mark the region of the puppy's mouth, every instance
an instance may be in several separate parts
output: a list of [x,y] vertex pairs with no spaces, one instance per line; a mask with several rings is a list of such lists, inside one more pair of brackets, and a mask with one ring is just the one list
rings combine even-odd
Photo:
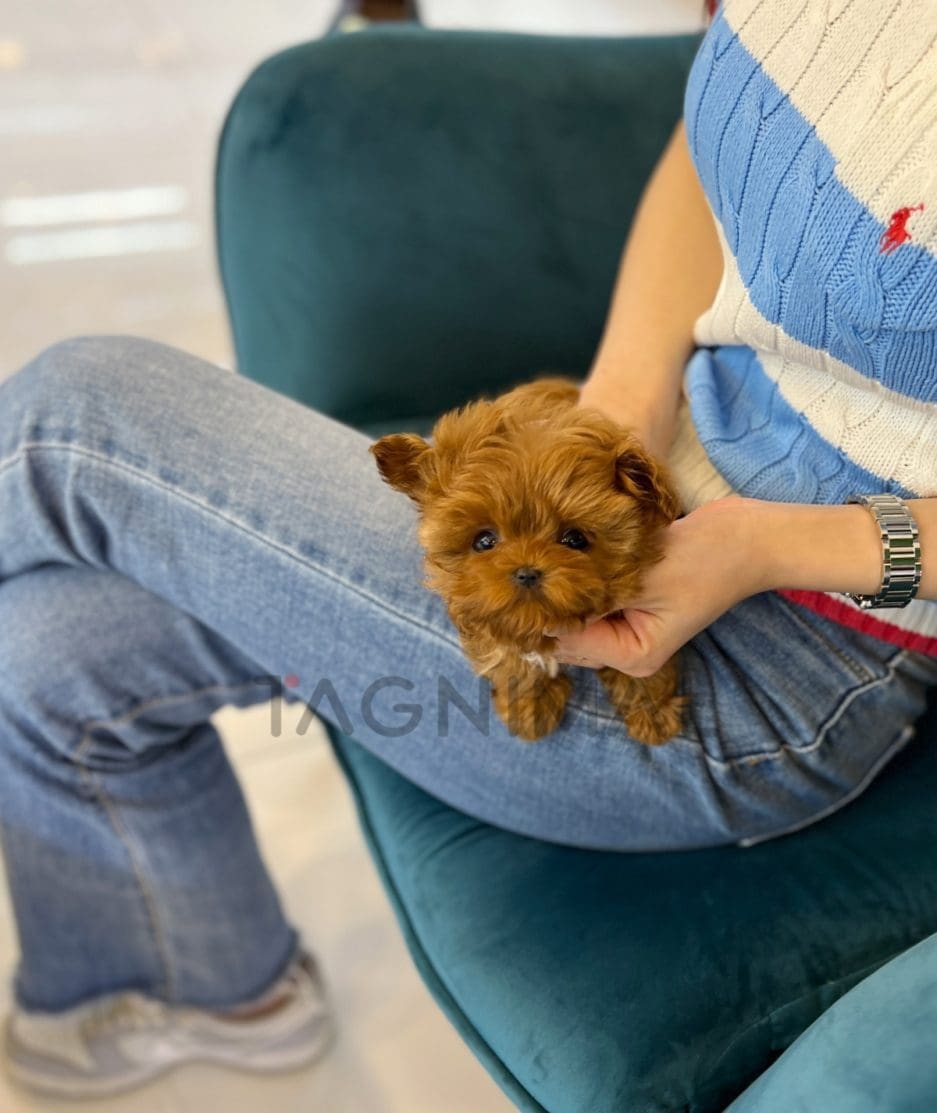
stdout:
[[524,653],[540,653],[552,651],[555,647],[556,634],[582,630],[594,612],[592,608],[571,614],[551,605],[542,594],[534,599],[527,597],[479,617],[481,622],[497,641],[510,645]]
[[554,649],[556,634],[581,630],[589,621],[602,613],[609,601],[603,584],[594,577],[577,579],[567,576],[553,576],[549,570],[539,574],[534,584],[519,583],[515,568],[507,569],[504,575],[477,582],[463,580],[436,561],[435,567],[445,574],[431,584],[446,599],[451,619],[463,630],[484,633],[501,645],[510,646],[523,653],[548,653]]

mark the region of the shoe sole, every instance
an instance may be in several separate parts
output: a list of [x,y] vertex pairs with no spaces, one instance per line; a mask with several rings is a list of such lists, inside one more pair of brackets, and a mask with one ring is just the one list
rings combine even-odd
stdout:
[[112,1097],[138,1088],[182,1066],[195,1063],[209,1064],[249,1073],[265,1074],[286,1073],[311,1065],[325,1054],[333,1044],[338,1032],[332,1016],[327,1014],[317,1029],[315,1040],[294,1051],[281,1053],[262,1051],[252,1056],[208,1052],[186,1056],[175,1061],[140,1068],[135,1072],[110,1079],[55,1078],[32,1070],[16,1060],[11,1050],[11,1038],[8,1023],[4,1025],[3,1055],[6,1074],[14,1082],[31,1093],[51,1097],[78,1100]]

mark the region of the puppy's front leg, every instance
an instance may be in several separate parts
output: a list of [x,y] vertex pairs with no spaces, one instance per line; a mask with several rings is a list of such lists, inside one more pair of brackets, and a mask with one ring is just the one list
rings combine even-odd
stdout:
[[486,673],[492,685],[492,699],[496,711],[511,733],[527,741],[534,741],[554,731],[562,720],[572,683],[568,676],[563,673],[552,676],[539,664],[527,660],[510,651],[495,667]]
[[634,678],[611,668],[602,668],[599,674],[610,700],[627,725],[630,736],[645,745],[659,745],[671,739],[681,728],[686,699],[678,695],[679,673],[677,658],[673,657],[652,677]]

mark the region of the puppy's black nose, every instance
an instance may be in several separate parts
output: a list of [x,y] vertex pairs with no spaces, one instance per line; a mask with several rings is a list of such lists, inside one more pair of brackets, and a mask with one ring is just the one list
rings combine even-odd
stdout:
[[512,577],[519,586],[527,588],[532,588],[536,586],[541,579],[542,575],[541,571],[536,568],[525,566],[515,570]]

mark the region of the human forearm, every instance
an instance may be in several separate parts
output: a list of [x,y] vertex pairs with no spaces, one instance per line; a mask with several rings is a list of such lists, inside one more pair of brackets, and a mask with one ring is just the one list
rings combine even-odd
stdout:
[[645,189],[624,249],[605,329],[587,382],[583,388],[583,403],[593,405],[639,430],[652,450],[664,455],[671,440],[684,367],[693,347],[692,328],[698,316],[712,303],[722,271],[722,257],[712,217],[688,150],[683,120],[679,121]]
[[[757,590],[785,588],[875,595],[882,583],[882,548],[878,527],[869,511],[861,505],[800,505],[750,500],[737,500],[745,504],[744,511],[750,515],[748,526],[751,551],[758,574],[755,584]],[[937,498],[908,500],[908,505],[918,525],[922,558],[922,578],[918,598],[937,599]]]

